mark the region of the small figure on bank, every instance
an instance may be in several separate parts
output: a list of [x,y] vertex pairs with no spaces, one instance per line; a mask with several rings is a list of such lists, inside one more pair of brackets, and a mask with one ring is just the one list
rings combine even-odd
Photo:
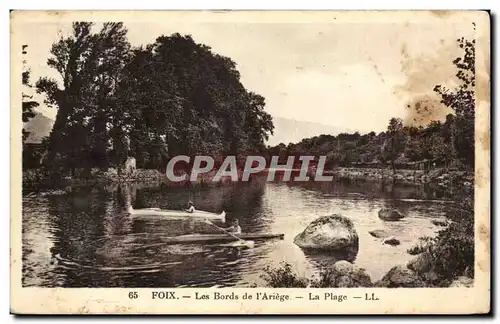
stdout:
[[196,211],[192,201],[189,201],[188,203],[188,207],[185,211],[189,213],[194,213]]

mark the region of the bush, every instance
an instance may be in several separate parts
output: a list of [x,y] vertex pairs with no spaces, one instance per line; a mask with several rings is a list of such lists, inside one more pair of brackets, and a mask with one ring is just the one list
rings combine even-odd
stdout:
[[308,286],[308,280],[299,276],[293,272],[290,264],[282,262],[278,268],[272,268],[267,265],[264,269],[264,274],[260,277],[267,282],[270,287],[277,288],[304,288]]
[[422,236],[419,240],[421,241],[411,248],[407,249],[407,253],[411,255],[417,255],[429,250],[430,246],[435,243],[435,239],[427,236],[423,237]]
[[293,272],[290,264],[282,262],[278,268],[272,268],[268,266],[264,268],[265,273],[261,276],[267,283],[269,287],[278,288],[307,288],[305,287],[322,288],[353,287],[368,287],[372,285],[369,276],[365,274],[352,275],[347,282],[342,274],[334,269],[324,266],[321,267],[320,274],[310,279],[304,278],[299,276]]
[[439,235],[436,243],[431,251],[435,262],[435,272],[447,279],[453,279],[459,276],[466,275],[473,277],[473,273],[471,271],[474,267],[474,238],[473,227],[466,223],[462,222],[450,224],[449,228],[442,231]]
[[337,278],[337,274],[333,269],[323,268],[320,272],[319,278],[314,278],[311,282],[311,287],[318,288],[324,288],[335,287],[335,283]]
[[473,191],[463,188],[459,195],[458,204],[449,216],[454,221],[448,227],[440,231],[433,246],[432,253],[435,259],[436,272],[444,277],[448,279],[453,279],[459,276],[466,275],[473,277],[474,259],[474,214]]
[[457,204],[448,216],[453,222],[446,228],[440,231],[436,238],[422,238],[423,243],[418,244],[412,248],[406,251],[413,255],[428,251],[431,257],[432,271],[436,273],[443,283],[450,282],[460,276],[474,278],[474,224],[473,191],[466,188],[461,188],[458,195]]

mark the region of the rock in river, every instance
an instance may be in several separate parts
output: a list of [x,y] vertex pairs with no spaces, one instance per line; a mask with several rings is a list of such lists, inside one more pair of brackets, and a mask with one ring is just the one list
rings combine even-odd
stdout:
[[307,250],[326,251],[340,251],[353,249],[357,250],[359,243],[358,235],[351,220],[343,216],[334,214],[334,215],[320,217],[312,222],[299,234],[294,239],[294,243],[300,247]]
[[385,239],[383,242],[383,244],[394,246],[400,245],[400,241],[397,239],[393,237],[392,237]]
[[379,229],[377,230],[369,231],[369,234],[376,238],[385,238],[389,237],[389,235],[386,231]]
[[444,227],[449,225],[448,221],[444,220],[445,221],[441,220],[432,220],[431,223],[436,226],[442,226]]
[[404,218],[404,215],[399,212],[398,210],[392,209],[387,209],[383,208],[385,209],[381,209],[378,214],[379,218],[386,221],[396,221],[401,219]]

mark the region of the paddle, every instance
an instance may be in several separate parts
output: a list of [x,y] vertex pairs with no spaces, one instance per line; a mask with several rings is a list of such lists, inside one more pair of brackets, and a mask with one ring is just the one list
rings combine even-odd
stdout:
[[253,248],[254,246],[254,242],[252,241],[246,241],[242,239],[220,227],[215,224],[209,220],[208,219],[204,219],[205,223],[210,224],[214,226],[227,234],[237,239],[242,245],[243,246],[250,248]]

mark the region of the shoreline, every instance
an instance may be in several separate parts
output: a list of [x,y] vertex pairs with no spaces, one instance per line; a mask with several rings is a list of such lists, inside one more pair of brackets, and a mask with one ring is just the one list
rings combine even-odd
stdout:
[[[70,186],[118,184],[122,183],[135,184],[151,183],[156,184],[165,184],[182,187],[192,185],[226,185],[235,183],[229,176],[224,176],[218,181],[212,181],[215,175],[215,171],[199,174],[196,181],[185,180],[180,182],[171,182],[164,173],[154,169],[137,169],[134,173],[118,175],[115,169],[110,169],[106,172],[99,170],[92,170],[90,175],[86,177],[81,176],[71,177],[56,177],[45,172],[41,169],[29,169],[22,172],[22,182],[23,188],[36,189],[40,188],[55,189]],[[438,168],[427,171],[419,170],[397,169],[395,174],[388,168],[372,168],[338,167],[323,172],[323,176],[333,176],[332,182],[341,180],[366,181],[374,182],[381,181],[388,181],[400,184],[411,185],[434,185],[444,189],[459,186],[472,187],[474,183],[474,175],[471,171],[447,170],[443,168]],[[308,175],[311,180],[305,182],[314,182],[315,170],[309,170]],[[252,176],[260,177],[268,173],[270,169],[266,169]],[[275,180],[282,180],[283,171],[276,171]],[[292,170],[291,181],[297,176],[301,170]],[[242,177],[243,171],[238,169],[238,180]]]

